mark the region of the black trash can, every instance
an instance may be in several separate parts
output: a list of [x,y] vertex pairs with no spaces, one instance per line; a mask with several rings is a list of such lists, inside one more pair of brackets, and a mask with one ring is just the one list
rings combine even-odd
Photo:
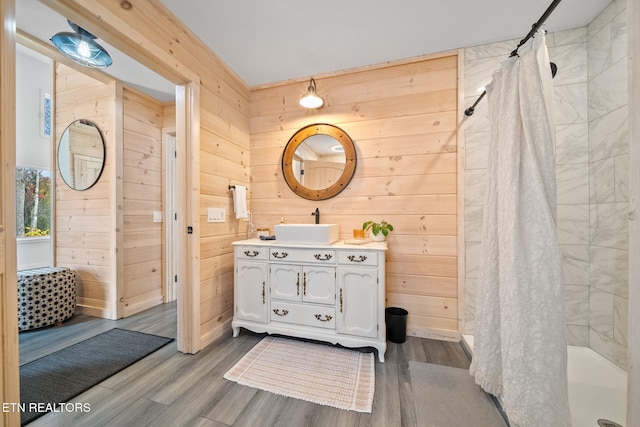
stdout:
[[404,309],[396,307],[387,307],[385,310],[385,317],[387,332],[387,339],[394,343],[404,343],[406,340],[406,329],[408,312]]

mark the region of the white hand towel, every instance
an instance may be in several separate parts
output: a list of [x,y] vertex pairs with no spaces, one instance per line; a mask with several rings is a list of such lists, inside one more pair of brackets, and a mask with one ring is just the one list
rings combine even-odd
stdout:
[[248,213],[246,205],[246,194],[247,190],[245,186],[236,185],[233,189],[234,205],[234,211],[236,215],[236,219],[248,219]]

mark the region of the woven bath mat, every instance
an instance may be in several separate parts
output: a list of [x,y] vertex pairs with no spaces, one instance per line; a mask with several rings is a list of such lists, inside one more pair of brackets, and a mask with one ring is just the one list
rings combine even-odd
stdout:
[[373,353],[367,353],[321,344],[270,336],[264,338],[224,375],[225,379],[237,382],[239,384],[282,395],[336,408],[371,413],[375,384],[375,363]]

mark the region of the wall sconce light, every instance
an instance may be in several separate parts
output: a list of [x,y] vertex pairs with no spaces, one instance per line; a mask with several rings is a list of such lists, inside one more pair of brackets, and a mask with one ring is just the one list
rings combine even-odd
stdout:
[[54,35],[51,39],[52,43],[59,49],[61,53],[70,59],[84,66],[91,68],[105,68],[112,65],[112,59],[104,48],[95,41],[96,37],[76,24],[69,20],[66,21],[75,32],[61,32]]
[[321,97],[317,95],[316,90],[316,84],[315,80],[311,77],[310,83],[305,96],[300,99],[300,105],[306,108],[319,108],[323,106],[324,101]]

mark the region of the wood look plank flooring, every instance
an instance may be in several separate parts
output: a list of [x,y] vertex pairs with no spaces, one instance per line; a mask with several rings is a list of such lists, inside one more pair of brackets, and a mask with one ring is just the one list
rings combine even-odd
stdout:
[[[35,420],[28,426],[118,426],[201,426],[218,427],[233,426],[270,427],[327,426],[418,427],[422,424],[416,418],[411,380],[409,373],[409,361],[441,364],[465,369],[469,367],[469,360],[460,344],[408,336],[404,344],[396,344],[389,342],[384,364],[376,362],[376,386],[372,414],[341,410],[281,396],[247,387],[223,379],[223,375],[249,350],[263,338],[264,334],[254,334],[243,329],[238,338],[232,338],[231,331],[193,356],[178,353],[175,341],[71,400],[90,404],[90,412],[50,413]],[[20,363],[23,364],[115,327],[176,338],[176,303],[160,305],[128,318],[115,321],[82,315],[77,315],[59,327],[53,327],[20,333]]]

